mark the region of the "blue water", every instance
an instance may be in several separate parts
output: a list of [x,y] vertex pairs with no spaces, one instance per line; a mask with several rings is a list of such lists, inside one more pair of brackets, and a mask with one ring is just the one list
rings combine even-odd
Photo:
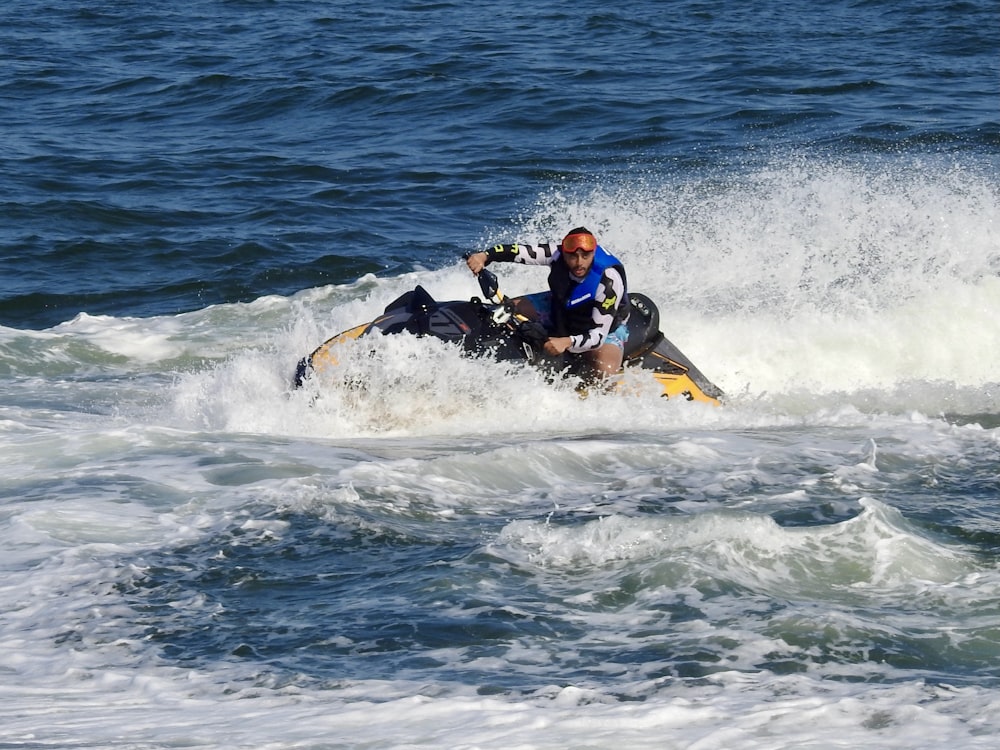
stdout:
[[[995,2],[778,2],[498,3],[199,0],[176,7],[124,2],[10,2],[0,9],[0,442],[0,744],[16,747],[673,747],[992,747],[1000,691],[1000,6]],[[446,346],[393,336],[342,366],[366,392],[323,381],[292,392],[294,362],[332,334],[366,320],[417,283],[444,300],[477,294],[461,254],[496,242],[548,238],[585,223],[624,261],[633,287],[658,301],[667,334],[729,396],[723,408],[665,402],[651,395],[579,397],[528,372],[463,358]],[[507,293],[534,291],[545,281],[537,268],[497,268]]]

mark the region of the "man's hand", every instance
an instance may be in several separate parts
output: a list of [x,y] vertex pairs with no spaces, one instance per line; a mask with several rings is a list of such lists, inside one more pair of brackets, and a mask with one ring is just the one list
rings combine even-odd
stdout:
[[570,337],[554,337],[547,339],[543,347],[545,352],[551,356],[558,356],[568,350],[571,345],[572,341]]
[[489,255],[485,252],[478,252],[470,254],[466,259],[467,265],[473,274],[477,275],[485,268]]

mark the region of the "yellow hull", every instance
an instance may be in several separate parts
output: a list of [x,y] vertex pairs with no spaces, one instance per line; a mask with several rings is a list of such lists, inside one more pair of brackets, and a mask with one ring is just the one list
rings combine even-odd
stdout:
[[662,390],[661,396],[667,398],[681,398],[688,401],[696,401],[717,406],[722,405],[720,400],[703,392],[687,374],[678,375],[663,373],[654,373],[654,377],[661,386]]
[[372,323],[366,323],[338,334],[325,342],[310,355],[309,362],[313,371],[319,373],[328,373],[335,367],[339,365],[339,361],[334,351],[337,346],[351,340],[355,340],[371,328]]

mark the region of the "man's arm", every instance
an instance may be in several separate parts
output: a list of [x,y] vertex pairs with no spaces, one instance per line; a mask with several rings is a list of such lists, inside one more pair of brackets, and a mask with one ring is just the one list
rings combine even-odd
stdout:
[[484,251],[473,253],[467,257],[467,264],[472,272],[477,275],[485,267],[493,262],[512,262],[533,265],[550,265],[553,261],[559,246],[559,242],[544,242],[534,245],[521,243],[505,244],[498,244]]
[[486,251],[490,262],[513,262],[531,265],[548,265],[553,262],[559,243],[546,241],[535,245],[520,243],[495,245]]

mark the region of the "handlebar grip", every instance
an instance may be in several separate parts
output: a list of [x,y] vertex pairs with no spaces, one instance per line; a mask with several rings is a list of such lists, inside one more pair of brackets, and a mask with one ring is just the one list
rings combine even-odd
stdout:
[[484,267],[477,276],[482,292],[487,298],[492,299],[496,297],[499,290],[499,284],[496,275]]

